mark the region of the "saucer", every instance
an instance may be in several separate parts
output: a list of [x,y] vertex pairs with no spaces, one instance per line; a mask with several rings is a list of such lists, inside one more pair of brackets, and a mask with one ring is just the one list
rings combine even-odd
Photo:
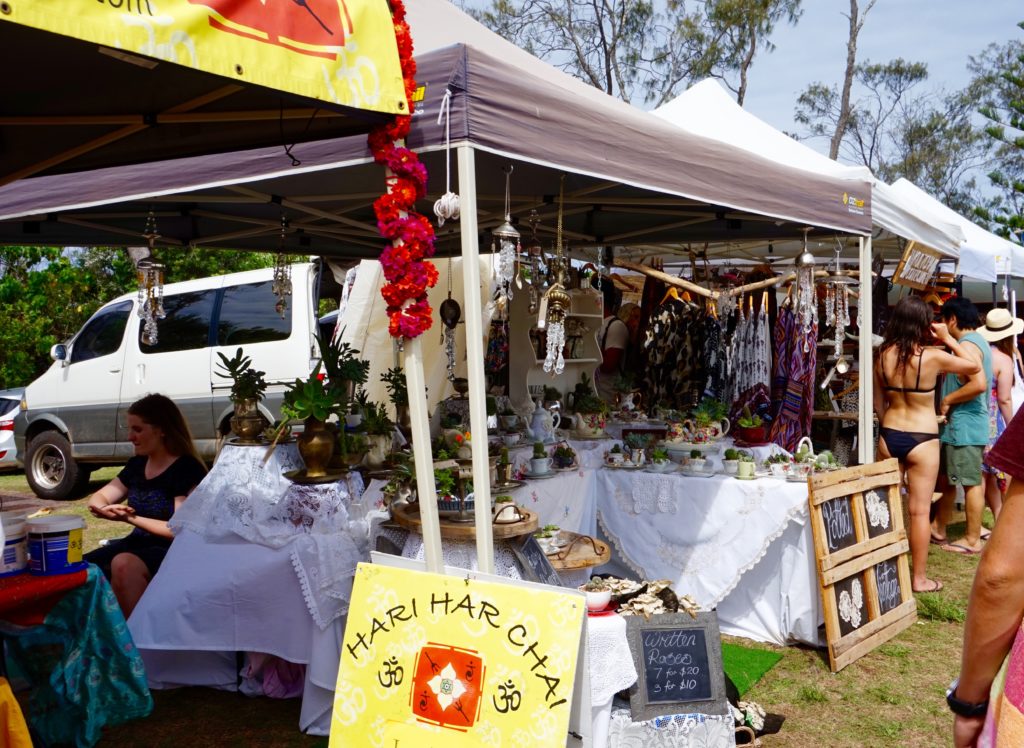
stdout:
[[288,471],[281,474],[287,479],[298,484],[319,484],[336,482],[344,478],[346,474],[345,472],[328,473],[327,475],[315,477],[307,477],[305,468],[298,470]]
[[501,483],[497,483],[492,486],[492,491],[497,492],[511,490],[524,486],[526,482],[519,480],[510,480],[512,481]]
[[690,477],[711,477],[716,474],[714,469],[708,470],[697,470],[689,469],[684,466],[680,471],[683,475]]
[[742,476],[738,475],[732,476],[738,480],[756,480],[760,477],[763,477],[755,474],[754,476]]
[[556,475],[556,471],[550,470],[543,473],[533,473],[525,470],[522,474],[525,478],[530,479],[542,479],[554,477]]
[[651,464],[646,467],[646,472],[654,474],[666,474],[675,472],[680,468],[674,463],[669,463],[663,467],[659,467]]
[[613,614],[616,612],[616,607],[614,603],[609,603],[606,607],[598,610],[588,610],[587,612],[588,616],[595,617],[605,616]]
[[800,483],[806,483],[808,479],[808,476],[802,476],[793,474],[786,477],[787,482]]
[[644,467],[643,465],[638,465],[631,463],[615,463],[605,462],[604,467],[611,469],[633,470],[640,469]]
[[572,466],[561,468],[553,468],[554,471],[559,473],[572,472],[576,471],[580,469],[580,465],[578,463]]

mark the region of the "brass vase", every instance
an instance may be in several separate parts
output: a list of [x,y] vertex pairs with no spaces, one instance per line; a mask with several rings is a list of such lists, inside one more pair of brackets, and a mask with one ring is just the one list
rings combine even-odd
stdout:
[[306,467],[306,477],[316,478],[325,476],[334,450],[335,436],[327,427],[327,423],[311,417],[304,420],[304,432],[297,437],[297,447]]
[[258,401],[253,398],[236,402],[234,406],[234,414],[230,420],[231,429],[240,442],[253,444],[258,443],[259,437],[268,425],[267,421],[258,408]]

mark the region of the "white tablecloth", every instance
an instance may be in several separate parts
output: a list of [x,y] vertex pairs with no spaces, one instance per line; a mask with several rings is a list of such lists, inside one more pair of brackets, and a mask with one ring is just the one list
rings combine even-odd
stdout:
[[350,490],[362,488],[357,476],[346,483],[296,485],[279,477],[282,471],[302,466],[293,445],[283,445],[264,467],[262,448],[227,446],[211,471],[170,521],[176,537],[163,563],[129,620],[130,631],[144,659],[151,688],[197,685],[236,690],[238,679],[237,652],[263,652],[307,666],[299,728],[314,734],[328,734],[341,643],[355,563],[368,559],[365,521],[350,518],[347,505]]
[[680,474],[658,475],[646,472],[600,469],[597,478],[598,521],[622,561],[643,579],[670,579],[677,594],[691,594],[706,609],[718,607],[721,630],[781,644],[794,640],[818,644],[817,625],[821,617],[807,515],[807,485],[769,478],[744,481],[722,475],[706,478],[688,477]]

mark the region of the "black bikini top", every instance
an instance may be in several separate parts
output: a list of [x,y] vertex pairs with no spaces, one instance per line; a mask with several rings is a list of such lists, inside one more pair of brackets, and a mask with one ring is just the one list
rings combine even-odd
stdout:
[[919,354],[917,374],[914,388],[895,387],[890,385],[884,370],[884,364],[881,365],[881,373],[885,390],[889,391],[907,393],[927,393],[934,392],[937,387],[937,380],[930,388],[920,388],[921,365],[923,357],[923,348]]

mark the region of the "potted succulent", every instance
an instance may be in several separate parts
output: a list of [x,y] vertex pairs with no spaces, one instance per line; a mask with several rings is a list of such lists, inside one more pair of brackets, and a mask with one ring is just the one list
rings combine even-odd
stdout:
[[671,462],[668,450],[663,447],[654,447],[651,451],[651,460],[652,468],[656,471],[666,471],[671,468]]
[[381,403],[368,402],[365,407],[361,426],[366,433],[367,449],[365,460],[365,464],[372,469],[382,468],[387,461],[393,442],[394,423],[388,415],[386,407]]
[[690,434],[694,442],[700,443],[713,441],[728,433],[730,425],[727,419],[728,407],[725,403],[713,398],[704,398],[691,412],[692,420],[686,420],[683,424]]
[[281,408],[283,416],[281,431],[287,427],[291,420],[302,420],[305,429],[297,440],[298,449],[306,465],[306,477],[324,477],[327,473],[327,466],[334,451],[335,437],[327,425],[327,419],[339,409],[339,393],[320,376],[321,363],[318,363],[308,380],[296,379],[294,383],[288,384]]
[[840,469],[841,466],[833,454],[830,450],[824,450],[815,456],[815,470],[827,471]]
[[367,411],[372,405],[364,388],[360,385],[356,390],[351,407],[345,418],[346,425],[351,429],[359,428],[362,424]]
[[739,450],[732,448],[728,448],[724,451],[723,458],[723,468],[726,474],[731,475],[736,475],[738,472],[738,467],[740,454]]
[[606,609],[610,603],[611,599],[611,587],[605,579],[598,577],[592,577],[589,581],[578,588],[586,594],[586,604],[589,611],[598,611]]
[[735,436],[740,439],[746,442],[755,444],[762,443],[766,440],[766,430],[762,419],[758,415],[754,414],[750,411],[749,406],[745,405],[739,418],[737,419]]
[[603,436],[607,418],[608,406],[600,397],[593,393],[577,394],[574,405],[576,416],[575,431],[578,436],[585,438],[595,438]]
[[703,452],[697,448],[690,451],[690,458],[688,464],[690,470],[697,472],[704,472],[706,464],[706,459]]
[[259,410],[258,404],[264,397],[268,384],[265,380],[265,372],[251,368],[251,357],[243,355],[243,350],[240,346],[233,357],[229,359],[221,352],[217,352],[221,362],[217,365],[225,373],[217,372],[218,377],[232,380],[230,395],[234,408],[234,414],[231,420],[231,429],[242,442],[257,443],[258,437],[266,427],[268,422]]
[[552,524],[547,524],[534,533],[534,537],[546,555],[552,553],[556,550],[557,537],[560,531],[559,526]]
[[549,473],[552,460],[548,455],[544,443],[540,441],[536,441],[533,445],[533,449],[532,456],[530,460],[530,472],[534,475],[543,475]]
[[787,455],[783,453],[776,453],[769,456],[765,461],[765,463],[774,477],[786,477],[789,471],[791,463],[791,458]]
[[625,457],[622,448],[619,444],[614,444],[606,455],[606,461],[613,465],[621,465],[624,461]]
[[738,455],[737,478],[751,479],[755,477],[755,469],[756,465],[754,455],[749,452],[744,451],[740,451]]
[[519,416],[511,408],[506,406],[498,415],[499,422],[504,430],[509,431],[515,429],[519,421]]
[[575,465],[577,456],[575,451],[567,444],[564,443],[557,446],[554,450],[552,457],[554,464],[561,469],[567,469],[571,468]]

